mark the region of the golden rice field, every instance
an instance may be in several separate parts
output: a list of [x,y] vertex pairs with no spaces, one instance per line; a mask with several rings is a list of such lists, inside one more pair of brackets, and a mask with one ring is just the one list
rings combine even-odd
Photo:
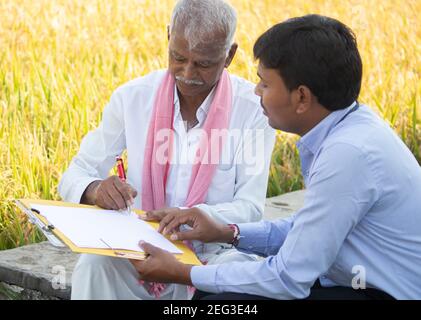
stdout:
[[[167,47],[166,28],[174,0],[0,0],[0,245],[1,250],[41,240],[40,234],[27,224],[24,216],[17,211],[12,202],[14,198],[28,197],[50,199],[59,199],[56,188],[60,176],[77,150],[82,137],[99,123],[102,109],[115,88],[128,80],[166,66]],[[370,104],[394,127],[419,160],[421,159],[421,62],[421,30],[418,16],[421,11],[421,1],[413,0],[234,0],[239,16],[237,38],[240,48],[230,71],[256,82],[256,65],[252,57],[252,46],[257,37],[271,25],[290,17],[312,13],[319,13],[340,19],[356,32],[364,63],[364,75],[363,88],[360,101]],[[299,172],[299,161],[294,147],[295,137],[280,134],[274,154],[268,191],[268,196],[302,188],[302,182]]]

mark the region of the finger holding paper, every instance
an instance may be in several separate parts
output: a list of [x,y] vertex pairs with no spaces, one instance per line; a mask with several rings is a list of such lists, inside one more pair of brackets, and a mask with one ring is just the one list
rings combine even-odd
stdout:
[[174,218],[180,216],[181,214],[186,215],[190,214],[190,213],[194,214],[195,211],[199,210],[198,208],[194,207],[192,208],[182,209],[178,209],[178,211],[174,211],[169,213],[160,220],[160,224],[158,230],[158,232],[165,234],[168,234],[166,227]]
[[[170,238],[174,241],[177,240],[199,240],[203,242],[223,242],[230,243],[233,238],[233,231],[229,226],[216,222],[198,208],[192,208],[174,217],[165,224],[161,221],[160,229],[164,230],[164,234],[171,234]],[[186,224],[191,227],[191,230],[179,231],[179,227]]]
[[148,255],[146,259],[142,261],[138,260],[130,260],[130,261],[139,273],[141,280],[165,283],[177,283],[189,285],[192,285],[190,277],[190,271],[192,266],[181,263],[174,256],[174,255],[164,250],[158,248],[146,242],[140,242],[139,245],[146,254]]
[[146,221],[160,221],[169,214],[181,212],[181,209],[177,207],[171,207],[169,208],[164,208],[157,210],[147,211],[144,215],[140,216],[140,218]]
[[190,212],[190,210],[196,210],[196,208],[193,208],[181,209],[177,207],[174,207],[170,208],[165,208],[146,212],[144,215],[140,215],[139,218],[146,221],[156,221],[160,222],[158,229],[158,232],[166,234],[164,228],[167,224],[177,216],[183,213],[184,214]]

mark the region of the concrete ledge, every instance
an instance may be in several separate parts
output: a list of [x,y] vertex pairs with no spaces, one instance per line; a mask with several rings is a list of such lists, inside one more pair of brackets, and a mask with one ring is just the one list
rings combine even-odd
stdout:
[[[3,291],[7,291],[11,294],[16,293],[18,298],[25,298],[25,294],[31,296],[36,296],[36,293],[33,294],[29,291],[23,292],[24,289],[37,291],[46,297],[54,297],[64,299],[69,299],[71,290],[71,275],[79,255],[72,253],[68,248],[57,248],[49,244],[49,242],[37,243],[9,250],[0,251],[0,282],[3,282]],[[53,288],[53,282],[55,285],[56,289]]]
[[263,219],[271,221],[280,218],[285,218],[291,215],[302,207],[304,203],[305,190],[297,191],[266,199],[265,210],[264,214]]
[[[43,300],[50,299],[70,299],[71,287],[71,276],[79,256],[66,248],[56,248],[47,242],[43,242],[8,250],[0,251],[0,299],[28,299]],[[264,219],[269,220],[288,217],[303,206],[304,196],[304,191],[298,191],[267,199],[265,208]]]
[[8,284],[0,281],[0,300],[60,300],[62,299],[44,294],[40,291],[28,289],[13,285]]

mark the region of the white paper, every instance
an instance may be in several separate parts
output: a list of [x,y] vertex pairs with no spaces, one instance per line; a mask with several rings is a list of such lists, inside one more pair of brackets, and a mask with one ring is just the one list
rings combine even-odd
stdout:
[[138,243],[142,240],[172,253],[183,253],[178,248],[167,239],[148,224],[140,219],[134,212],[129,215],[126,211],[122,212],[111,210],[102,210],[87,208],[82,208],[55,206],[51,206],[36,204],[31,204],[32,208],[39,210],[40,214],[46,218],[50,224],[59,230],[77,246],[85,248],[104,248],[123,249],[143,252]]

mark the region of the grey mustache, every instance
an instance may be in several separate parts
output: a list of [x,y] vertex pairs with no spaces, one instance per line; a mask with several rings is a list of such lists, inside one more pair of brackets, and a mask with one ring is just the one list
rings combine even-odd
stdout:
[[183,82],[189,85],[202,85],[205,84],[201,81],[197,80],[190,80],[184,79],[184,78],[180,76],[175,76],[176,80]]

